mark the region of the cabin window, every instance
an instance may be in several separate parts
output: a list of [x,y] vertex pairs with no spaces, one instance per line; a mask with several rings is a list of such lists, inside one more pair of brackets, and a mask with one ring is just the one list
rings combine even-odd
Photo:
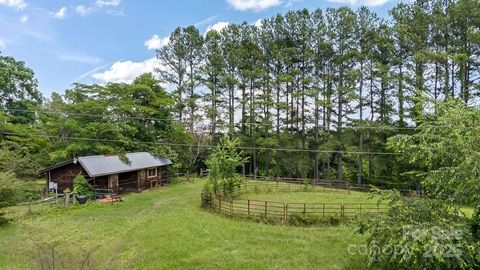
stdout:
[[148,178],[156,177],[157,175],[157,168],[150,168],[147,170],[147,174]]

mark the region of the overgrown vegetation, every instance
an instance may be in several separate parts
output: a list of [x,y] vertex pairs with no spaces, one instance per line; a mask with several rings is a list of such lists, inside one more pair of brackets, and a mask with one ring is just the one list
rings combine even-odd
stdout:
[[306,217],[301,214],[293,214],[295,215],[290,215],[288,221],[286,222],[290,225],[297,226],[324,226],[322,227],[331,226],[337,226],[341,224],[344,220],[339,216],[334,215],[330,215],[326,217]]
[[457,205],[450,204],[440,200],[431,198],[409,198],[393,191],[383,192],[383,199],[388,203],[389,208],[385,215],[367,215],[359,216],[358,225],[358,233],[367,234],[367,257],[369,265],[386,269],[477,269],[480,262],[478,258],[478,240],[474,237],[469,220],[459,209]]
[[91,199],[93,196],[93,190],[92,188],[85,177],[86,176],[84,176],[80,174],[76,176],[73,181],[73,192],[79,194],[77,195],[85,196],[89,199]]
[[[432,119],[424,121],[419,125],[415,134],[395,136],[389,139],[389,147],[398,153],[409,153],[402,158],[417,168],[409,173],[416,175],[426,187],[426,197],[418,198],[406,198],[395,192],[386,192],[385,199],[391,204],[386,216],[367,217],[360,222],[359,231],[368,233],[368,256],[369,264],[380,266],[384,268],[397,267],[404,269],[477,269],[480,265],[478,257],[478,231],[479,201],[478,188],[480,181],[478,163],[480,150],[478,146],[479,140],[477,123],[480,118],[480,110],[469,107],[457,100],[437,104],[435,114],[429,115]],[[459,204],[476,205],[472,219],[465,217],[459,210]]]
[[12,205],[16,203],[18,199],[18,193],[19,193],[18,189],[19,185],[18,181],[12,173],[8,173],[0,172],[0,225],[6,221],[3,217],[3,208]]
[[210,204],[211,196],[218,196],[230,198],[234,197],[238,192],[244,179],[237,171],[238,167],[245,163],[246,159],[242,157],[242,153],[238,151],[238,141],[230,139],[227,137],[221,139],[219,144],[211,153],[205,162],[208,167],[209,173],[208,178],[203,190],[204,206],[208,206]]
[[388,147],[398,153],[409,153],[398,157],[410,163],[417,168],[409,172],[417,177],[418,181],[422,182],[428,192],[436,197],[458,203],[474,205],[480,202],[480,155],[480,109],[473,107],[468,107],[457,99],[437,104],[435,114],[429,115],[433,120],[426,121],[419,125],[415,134],[407,135],[399,135],[389,138]]

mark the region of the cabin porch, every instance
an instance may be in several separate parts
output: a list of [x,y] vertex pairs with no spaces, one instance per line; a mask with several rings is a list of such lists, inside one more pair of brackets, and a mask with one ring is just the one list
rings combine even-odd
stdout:
[[117,194],[133,192],[137,192],[141,190],[153,188],[158,186],[162,186],[166,184],[167,180],[166,173],[166,169],[161,167],[156,168],[152,168],[146,169],[103,176],[98,177],[91,179],[91,184],[95,189],[106,190],[110,190]]

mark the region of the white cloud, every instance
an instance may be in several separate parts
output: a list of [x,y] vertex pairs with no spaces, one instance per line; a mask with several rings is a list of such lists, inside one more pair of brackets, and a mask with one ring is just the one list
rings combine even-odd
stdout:
[[104,65],[96,67],[95,68],[88,71],[82,74],[71,82],[73,83],[81,81],[84,78],[93,74],[100,70],[101,70],[111,65],[113,63],[109,63]]
[[364,0],[360,2],[363,3],[361,4],[367,6],[371,7],[374,7],[381,6],[388,2],[390,0]]
[[22,23],[24,23],[28,22],[29,18],[29,16],[25,14],[26,15],[22,15],[20,18],[20,22]]
[[102,60],[102,59],[98,57],[89,55],[81,52],[63,51],[65,52],[56,52],[57,56],[60,60],[67,61],[75,62],[85,64],[97,64],[103,61]]
[[107,10],[106,13],[113,16],[125,16],[125,14],[122,9],[118,10],[116,10],[110,9],[112,10]]
[[116,62],[107,70],[103,72],[93,73],[92,77],[104,83],[110,82],[121,83],[131,83],[135,78],[144,73],[149,72],[153,72],[155,67],[159,67],[158,66],[157,58],[153,57],[140,62],[126,61],[120,61]]
[[158,35],[154,34],[150,39],[145,41],[144,44],[149,50],[156,49],[160,49],[160,48],[165,46],[168,45],[169,39],[169,37],[160,38]]
[[96,0],[95,5],[102,7],[106,6],[115,7],[119,5],[121,1],[122,0]]
[[79,15],[83,17],[84,17],[91,14],[99,12],[103,12],[110,15],[117,16],[123,16],[125,15],[122,9],[117,8],[121,1],[119,0],[97,0],[94,4],[90,5],[77,5],[75,8],[75,12]]
[[297,3],[304,1],[302,0],[288,0],[288,1],[285,5],[286,8],[290,8],[292,6],[296,3],[299,2]]
[[234,9],[244,11],[248,10],[259,11],[270,8],[270,7],[279,6],[282,2],[279,0],[227,0],[227,1]]
[[62,7],[56,12],[50,14],[55,18],[59,19],[63,19],[66,15],[67,9],[64,5],[64,7]]
[[11,7],[13,7],[19,10],[21,10],[25,8],[28,4],[23,0],[0,0],[0,5],[5,5]]
[[374,7],[381,6],[388,2],[390,0],[328,0],[328,1],[336,3],[347,4],[354,6],[363,6]]
[[85,16],[89,14],[93,11],[91,8],[83,6],[84,5],[79,5],[75,7],[75,12],[79,15],[84,17]]
[[4,41],[0,39],[0,49],[7,47],[6,46],[6,45]]
[[205,33],[207,33],[212,30],[216,30],[218,32],[225,28],[229,25],[229,22],[225,22],[221,21],[223,22],[218,22],[212,25],[209,25],[206,29]]
[[218,17],[217,15],[214,15],[197,22],[193,24],[195,27],[199,27],[214,20],[214,19]]

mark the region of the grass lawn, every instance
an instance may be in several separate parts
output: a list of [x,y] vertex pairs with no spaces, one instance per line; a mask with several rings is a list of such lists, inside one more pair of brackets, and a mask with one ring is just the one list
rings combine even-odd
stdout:
[[297,191],[293,192],[268,192],[256,193],[252,192],[246,193],[241,195],[240,198],[244,199],[261,200],[289,203],[336,203],[340,204],[353,203],[351,204],[360,203],[376,203],[377,201],[374,197],[370,198],[371,194],[360,192],[355,192],[353,191],[349,193],[345,191],[341,190],[340,191],[318,192],[301,192]]
[[[353,229],[345,226],[318,228],[291,227],[261,224],[230,219],[201,210],[199,194],[204,181],[197,181],[193,183],[184,183],[172,185],[152,191],[125,196],[125,202],[112,205],[94,205],[75,207],[68,209],[48,209],[36,215],[24,216],[26,207],[11,208],[9,216],[16,216],[15,222],[9,225],[0,227],[0,269],[24,269],[39,268],[34,259],[45,260],[34,243],[43,248],[56,249],[56,268],[61,269],[81,265],[84,258],[91,252],[90,265],[95,269],[364,269],[364,257],[349,255],[347,249],[349,245],[362,243],[365,237],[353,234]],[[334,201],[337,196],[357,202],[356,198],[365,200],[365,194],[313,193],[299,193],[273,193],[261,194],[262,198],[275,200],[302,201],[309,199],[317,199],[321,202]],[[35,214],[42,209],[34,209]],[[258,194],[249,194],[250,197]]]

